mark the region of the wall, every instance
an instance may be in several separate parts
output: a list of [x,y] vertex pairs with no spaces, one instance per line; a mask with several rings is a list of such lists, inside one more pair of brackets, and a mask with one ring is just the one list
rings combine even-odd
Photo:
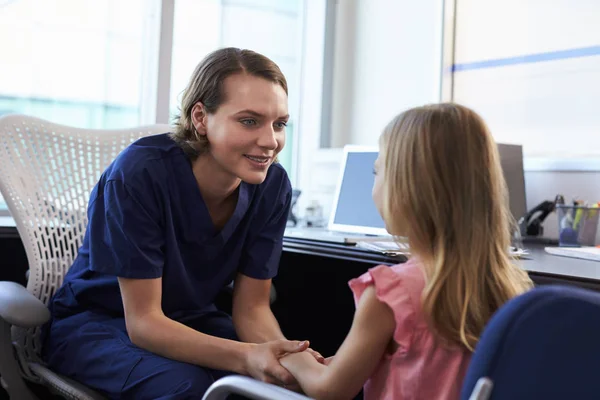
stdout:
[[454,100],[472,107],[485,118],[498,142],[522,144],[525,155],[558,158],[564,157],[596,159],[600,158],[600,115],[597,104],[600,93],[600,31],[597,20],[600,10],[600,3],[596,0],[554,0],[550,2],[539,0],[454,0],[456,4],[456,22],[454,64]]
[[[323,55],[315,52],[323,49],[323,45],[315,40],[305,43],[304,76],[304,93],[301,103],[301,140],[299,144],[299,157],[298,186],[303,192],[298,206],[300,213],[312,199],[320,200],[327,212],[335,185],[341,153],[340,147],[347,144],[376,145],[381,130],[394,115],[408,107],[439,101],[442,34],[443,0],[337,0],[337,6],[332,104],[324,109],[331,114],[330,143],[335,147],[322,150],[320,141],[321,101],[317,95],[324,77],[315,68],[315,64]],[[325,16],[324,1],[307,1],[308,35],[323,34],[318,24]]]
[[352,144],[376,145],[381,130],[393,116],[407,108],[440,100],[440,73],[442,49],[442,34],[443,0],[357,0],[353,87],[352,97],[353,101],[352,108],[346,116],[351,122],[348,142]]

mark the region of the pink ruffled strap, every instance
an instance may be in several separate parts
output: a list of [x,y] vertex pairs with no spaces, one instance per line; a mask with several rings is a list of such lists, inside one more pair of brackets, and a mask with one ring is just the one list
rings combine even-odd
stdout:
[[382,265],[373,268],[359,277],[351,280],[349,284],[354,296],[355,303],[357,304],[365,289],[371,285],[375,286],[376,295],[379,300],[389,306],[394,314],[396,325],[394,333],[394,340],[400,346],[399,351],[406,352],[409,350],[415,326],[415,317],[416,309],[411,298],[408,288],[411,282],[405,282],[405,278],[394,271],[388,266]]

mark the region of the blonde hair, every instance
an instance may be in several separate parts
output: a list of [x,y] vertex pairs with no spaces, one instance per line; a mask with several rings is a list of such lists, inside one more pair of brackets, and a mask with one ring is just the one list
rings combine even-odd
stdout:
[[384,166],[384,194],[383,217],[390,232],[408,237],[412,253],[422,260],[426,281],[422,302],[423,310],[434,332],[449,343],[461,345],[473,351],[485,326],[494,312],[508,300],[530,288],[532,284],[527,274],[513,262],[509,254],[513,221],[508,208],[508,195],[496,145],[481,117],[467,107],[446,103],[411,109],[394,118],[385,129],[381,138]]

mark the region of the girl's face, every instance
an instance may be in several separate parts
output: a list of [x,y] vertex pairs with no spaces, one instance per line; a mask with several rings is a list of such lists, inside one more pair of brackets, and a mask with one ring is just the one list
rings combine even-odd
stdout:
[[226,173],[251,184],[259,184],[264,181],[269,167],[285,145],[285,129],[288,119],[288,100],[284,89],[278,84],[259,77],[246,74],[236,74],[225,79],[224,84],[225,100],[214,114],[202,114],[195,124],[199,133],[208,136],[210,154],[218,166]]
[[[386,229],[390,234],[400,236],[406,236],[405,227],[399,225],[398,220],[399,216],[396,214],[387,216],[388,218],[392,218],[395,220],[393,221],[388,220],[384,212],[384,197],[387,193],[384,189],[386,184],[385,181],[385,150],[380,144],[379,154],[374,164],[374,171],[375,177],[372,192],[372,197],[375,205],[385,224]],[[393,229],[391,225],[394,225]]]
[[383,210],[383,200],[384,192],[383,194],[384,180],[384,170],[383,149],[380,147],[379,155],[374,164],[374,173],[375,177],[372,192],[372,197],[377,209],[379,213],[382,217],[382,219],[384,215]]

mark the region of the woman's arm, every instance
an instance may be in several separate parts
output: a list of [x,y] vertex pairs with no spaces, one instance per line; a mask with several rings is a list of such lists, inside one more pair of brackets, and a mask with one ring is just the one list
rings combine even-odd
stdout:
[[274,316],[270,307],[270,301],[271,279],[266,279],[262,280],[249,277],[239,273],[235,281],[233,295],[232,312],[232,316],[236,331],[241,341],[256,343],[263,343],[271,340],[284,339],[284,336],[276,319]]
[[282,340],[259,344],[243,343],[207,335],[194,330],[165,316],[161,309],[162,279],[131,279],[119,278],[124,307],[127,331],[132,342],[137,346],[165,357],[210,368],[230,371],[251,376],[264,381],[275,383],[293,383],[293,379],[285,369],[279,364],[278,359],[285,354],[306,350],[307,343]]
[[370,286],[365,290],[360,299],[351,329],[344,342],[328,366],[320,364],[312,357],[305,353],[293,354],[280,359],[281,364],[292,373],[306,394],[319,400],[330,399],[351,399],[357,394],[374,371],[392,340],[396,324],[392,310],[388,306],[377,299],[374,286]]
[[[237,334],[240,340],[255,343],[262,343],[273,340],[285,339],[278,323],[270,307],[270,301],[271,279],[265,280],[251,278],[242,274],[238,274],[234,286],[232,316]],[[320,362],[325,362],[324,357],[315,350],[308,348],[307,351],[315,359]]]

